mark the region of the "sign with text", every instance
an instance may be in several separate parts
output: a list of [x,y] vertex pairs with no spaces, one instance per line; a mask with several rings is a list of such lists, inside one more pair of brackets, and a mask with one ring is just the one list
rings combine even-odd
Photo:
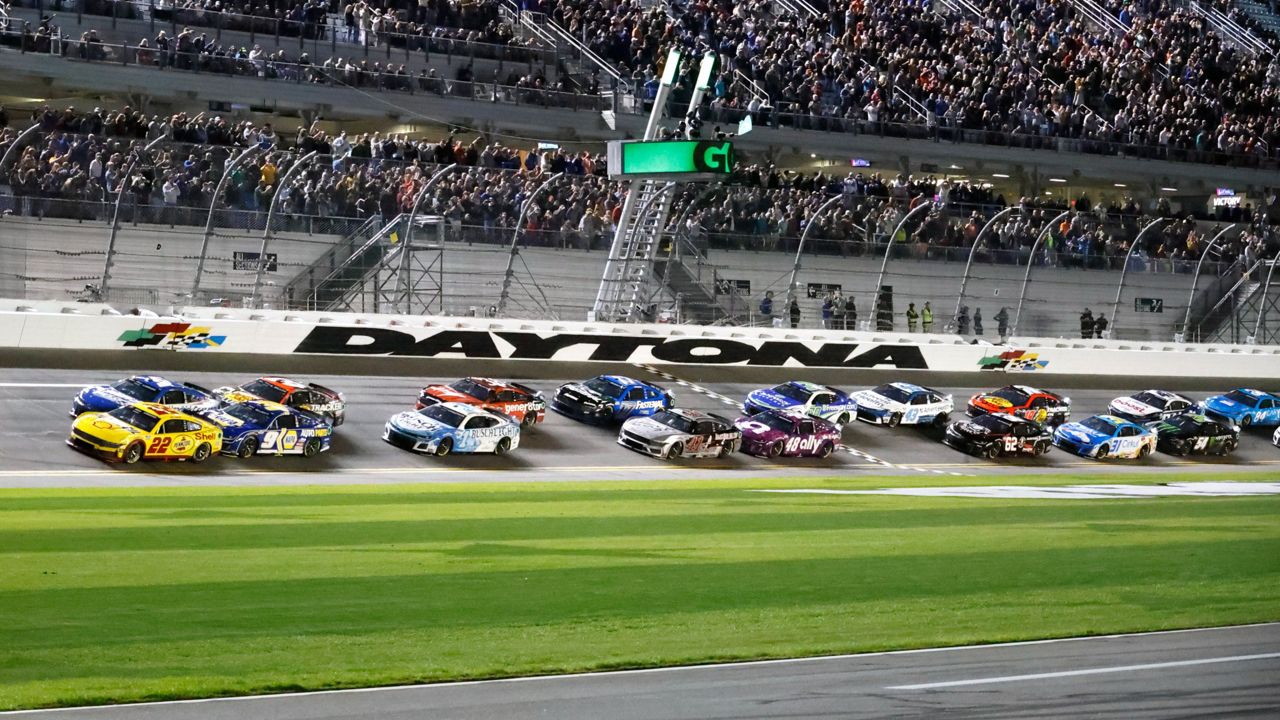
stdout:
[[[254,252],[249,252],[235,251],[233,254],[233,270],[242,271],[257,271],[261,257],[260,253]],[[277,270],[277,261],[278,257],[276,253],[267,253],[266,271],[273,272]]]
[[732,143],[726,140],[714,141],[676,140],[672,141],[611,141],[608,145],[607,164],[609,177],[691,179],[729,175],[733,172],[735,157]]
[[1163,298],[1140,298],[1135,298],[1134,305],[1134,312],[1163,313]]

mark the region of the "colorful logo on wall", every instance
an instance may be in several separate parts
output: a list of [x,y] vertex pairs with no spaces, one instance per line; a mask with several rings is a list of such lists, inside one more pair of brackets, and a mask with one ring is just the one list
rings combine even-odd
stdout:
[[194,326],[187,323],[158,323],[145,330],[130,330],[125,332],[118,338],[125,346],[134,348],[155,347],[166,349],[202,349],[221,346],[227,341],[225,335],[212,335],[210,327]]
[[1038,360],[1038,353],[1033,353],[1023,350],[1014,350],[1004,351],[998,355],[983,356],[979,361],[980,370],[1033,371],[1044,369],[1049,364],[1047,360]]

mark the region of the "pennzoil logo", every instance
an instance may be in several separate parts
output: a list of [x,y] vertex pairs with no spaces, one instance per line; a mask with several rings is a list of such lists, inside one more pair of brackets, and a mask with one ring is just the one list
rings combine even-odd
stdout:
[[213,335],[210,327],[200,326],[193,326],[188,323],[158,323],[145,330],[130,330],[123,333],[118,339],[126,347],[137,348],[154,347],[162,349],[204,349],[224,345],[227,335]]
[[1025,350],[1016,349],[1006,351],[996,355],[983,356],[978,362],[980,370],[1001,370],[1013,372],[1026,371],[1035,371],[1043,369],[1048,365],[1050,361],[1038,359],[1038,353],[1029,352]]

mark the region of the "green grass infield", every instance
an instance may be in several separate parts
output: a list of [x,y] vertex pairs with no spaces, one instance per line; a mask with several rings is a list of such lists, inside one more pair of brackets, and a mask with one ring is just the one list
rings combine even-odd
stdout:
[[1074,501],[747,493],[762,488],[1189,481],[1197,476],[1096,475],[971,478],[942,477],[697,481],[16,490],[0,490],[0,709],[198,697],[840,653],[1280,620],[1280,497],[1164,498]]

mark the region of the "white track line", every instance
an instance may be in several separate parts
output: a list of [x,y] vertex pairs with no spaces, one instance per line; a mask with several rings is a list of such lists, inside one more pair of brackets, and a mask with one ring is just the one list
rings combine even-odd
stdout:
[[637,675],[660,674],[697,670],[763,667],[839,660],[972,651],[1126,638],[1208,632],[1277,626],[1275,621],[1239,625],[1087,636],[902,650],[735,662],[726,662],[607,671],[528,676],[485,680],[414,684],[299,692],[119,704],[115,705],[0,711],[0,716],[23,714],[46,714],[83,711],[98,708],[158,707],[212,703],[232,703],[273,699],[371,693],[408,690],[427,691],[479,685],[525,683],[577,679],[593,679]]
[[1097,668],[996,677],[893,686],[885,687],[889,690],[923,690],[1048,679],[1127,672],[1237,662],[1241,662],[1280,658],[1280,652],[1259,654],[1196,659],[1190,660]]
[[[662,370],[646,364],[636,363],[639,368],[713,399],[735,408],[739,412],[745,412],[744,406],[738,401],[692,382],[686,381]],[[908,470],[959,477],[973,477],[969,474],[910,465],[895,464],[866,452],[842,443],[839,448],[848,453],[874,464],[894,469]]]

